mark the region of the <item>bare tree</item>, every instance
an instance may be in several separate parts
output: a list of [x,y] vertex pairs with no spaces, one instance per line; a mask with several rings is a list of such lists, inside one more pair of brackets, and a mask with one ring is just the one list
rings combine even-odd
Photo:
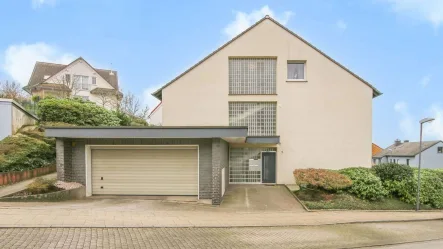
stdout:
[[102,89],[94,91],[93,89],[95,95],[99,98],[99,102],[102,106],[103,107],[109,107],[113,109],[117,108],[119,106],[119,102],[122,98],[122,94],[118,91],[113,89]]
[[119,101],[118,110],[119,110],[131,116],[141,118],[146,120],[149,113],[149,108],[147,105],[143,105],[141,100],[136,96],[130,92],[129,91],[124,94],[123,98]]
[[19,102],[21,102],[26,99],[26,97],[25,93],[22,89],[19,83],[6,81],[4,82],[0,82],[0,97],[2,98],[6,98],[13,99]]
[[61,90],[60,93],[61,93],[61,97],[65,98],[77,95],[78,92],[81,91],[83,86],[81,85],[79,76],[74,76],[70,74],[67,74],[56,77],[54,77],[53,82],[55,84],[59,84],[61,88],[56,90]]

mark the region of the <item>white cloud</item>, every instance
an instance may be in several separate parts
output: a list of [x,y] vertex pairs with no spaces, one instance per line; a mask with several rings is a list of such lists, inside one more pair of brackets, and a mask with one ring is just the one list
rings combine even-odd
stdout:
[[32,7],[35,9],[39,8],[45,5],[50,6],[52,7],[56,5],[57,1],[58,0],[32,0]]
[[408,16],[419,20],[428,22],[432,24],[437,29],[443,22],[443,0],[378,0],[380,1],[389,4],[396,13]]
[[261,19],[265,16],[268,15],[275,19],[282,24],[286,25],[291,17],[295,14],[290,11],[286,11],[282,13],[277,15],[270,9],[268,5],[264,5],[260,10],[253,10],[252,12],[248,13],[237,11],[235,20],[226,26],[223,31],[229,38],[232,38],[239,34]]
[[347,29],[347,24],[342,20],[338,20],[336,23],[337,28],[343,31]]
[[154,92],[163,86],[164,85],[155,85],[148,88],[147,88],[143,91],[144,103],[144,104],[148,105],[148,106],[151,112],[156,106],[157,106],[160,101],[158,99],[151,95]]
[[425,87],[430,83],[431,79],[431,75],[427,75],[425,76],[421,79],[419,83],[420,83],[421,86]]
[[76,58],[71,54],[60,51],[57,47],[49,45],[40,41],[39,43],[29,44],[18,44],[9,46],[5,51],[2,66],[1,64],[1,69],[7,73],[13,80],[18,82],[23,85],[27,84],[28,81],[34,67],[36,61],[40,61],[67,64],[73,61]]
[[402,101],[395,103],[394,108],[395,111],[400,114],[400,116],[399,127],[405,137],[409,138],[414,135],[413,130],[414,132],[413,118],[408,109],[407,103]]
[[433,122],[424,124],[423,132],[425,137],[426,137],[430,139],[436,139],[443,140],[443,110],[439,105],[435,104],[431,106],[429,113],[431,114],[428,116],[436,119]]

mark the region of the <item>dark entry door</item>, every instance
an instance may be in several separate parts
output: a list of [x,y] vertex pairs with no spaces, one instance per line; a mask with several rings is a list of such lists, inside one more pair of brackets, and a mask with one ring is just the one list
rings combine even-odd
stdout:
[[276,183],[276,153],[274,152],[262,152],[262,183]]

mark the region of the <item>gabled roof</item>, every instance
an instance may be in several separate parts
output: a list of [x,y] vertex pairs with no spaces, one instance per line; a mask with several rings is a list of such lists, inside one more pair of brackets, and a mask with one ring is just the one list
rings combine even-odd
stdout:
[[[67,65],[54,63],[42,62],[37,61],[28,83],[25,88],[27,88],[46,82],[45,76],[49,76],[51,77],[58,73],[69,66],[80,60],[82,60],[90,66],[90,67],[113,87],[118,90],[118,80],[117,71],[112,70],[99,69],[93,67],[85,60],[81,56],[75,60]],[[110,73],[112,72],[112,76]]]
[[[374,156],[376,158],[381,158],[387,156],[398,156],[409,157],[413,157],[419,153],[420,151],[420,143],[418,142],[404,142],[398,145],[394,144]],[[437,141],[423,141],[422,146],[422,152],[427,149],[435,145],[440,142],[442,141],[438,140],[435,140]]]
[[381,152],[382,150],[383,152],[383,149],[374,143],[372,143],[372,156],[373,156]]
[[184,72],[163,86],[159,89],[152,93],[153,96],[162,101],[162,90],[179,79],[190,71],[198,66],[230,44],[252,29],[257,26],[265,20],[269,20],[271,21],[291,34],[318,52],[337,65],[361,81],[368,86],[373,89],[373,97],[376,97],[382,94],[382,93],[369,83],[357,75],[341,64],[336,61],[307,41],[284,26],[269,16],[268,15],[263,18],[238,35],[233,38],[217,49],[201,60]]

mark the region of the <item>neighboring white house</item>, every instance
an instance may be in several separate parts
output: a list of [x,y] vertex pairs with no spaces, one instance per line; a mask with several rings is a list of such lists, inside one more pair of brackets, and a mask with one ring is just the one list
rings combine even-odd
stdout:
[[35,125],[39,119],[34,115],[27,111],[19,104],[11,99],[4,99],[0,98],[0,115],[1,119],[0,126],[0,140],[6,137],[14,134],[22,127],[28,125]]
[[118,79],[117,72],[112,70],[94,68],[85,60],[80,57],[67,65],[58,64],[43,62],[36,62],[35,66],[28,83],[23,89],[34,96],[39,96],[43,98],[47,96],[76,96],[96,103],[109,109],[114,109],[117,102],[117,98],[123,95],[119,92],[118,83]]
[[[419,150],[420,144],[419,142],[410,142],[406,139],[403,143],[399,140],[396,140],[394,144],[385,149],[381,152],[373,156],[373,160],[374,164],[387,163],[389,162],[394,163],[409,165],[414,167],[418,167],[418,161],[420,149]],[[424,141],[422,145],[422,162],[421,166],[424,168],[443,168],[443,141]]]
[[148,122],[150,125],[154,125],[161,126],[162,124],[162,102],[160,102],[151,112],[148,117]]

